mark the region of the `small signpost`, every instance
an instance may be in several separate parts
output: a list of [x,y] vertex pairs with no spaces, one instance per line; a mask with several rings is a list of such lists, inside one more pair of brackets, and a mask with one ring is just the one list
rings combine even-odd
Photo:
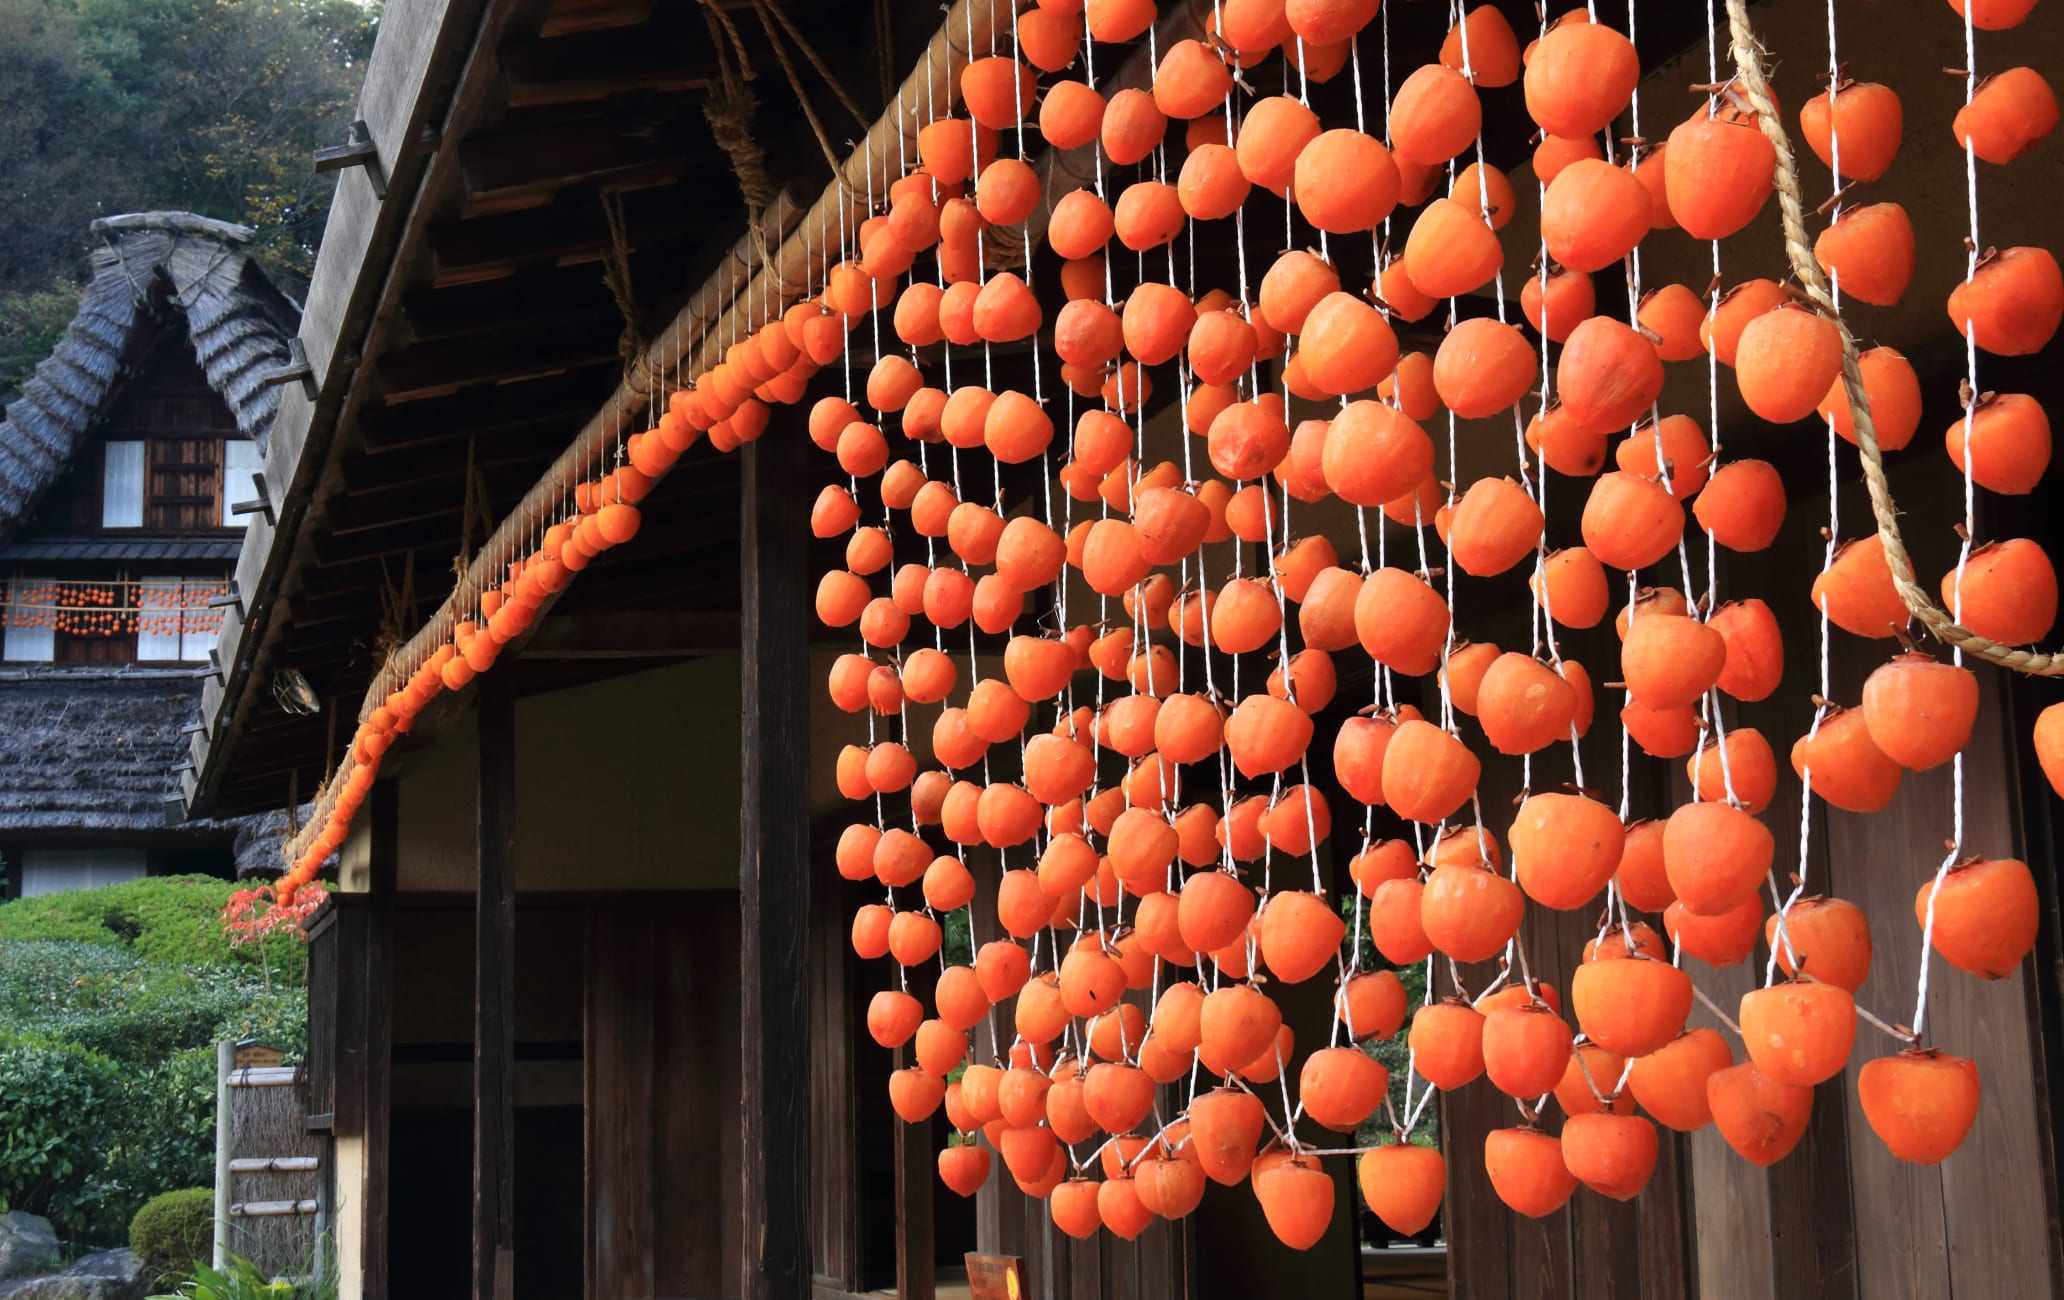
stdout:
[[1023,1292],[1020,1273],[1022,1262],[1018,1257],[977,1254],[970,1252],[965,1255],[971,1300],[1022,1300]]

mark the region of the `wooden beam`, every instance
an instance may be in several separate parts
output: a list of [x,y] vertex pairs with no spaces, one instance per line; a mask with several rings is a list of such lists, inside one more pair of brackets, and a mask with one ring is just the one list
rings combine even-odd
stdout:
[[[562,192],[550,205],[526,210],[434,223],[429,234],[433,270],[432,283],[440,287],[508,276],[524,267],[599,259],[612,242],[599,193],[586,188]],[[625,197],[624,208],[626,240],[632,250],[707,232],[717,215],[674,195],[643,191]]]
[[587,328],[572,328],[568,322],[541,326],[525,331],[509,331],[499,336],[425,343],[382,356],[374,362],[373,387],[389,405],[431,397],[453,395],[484,384],[540,378],[586,368],[618,355],[617,341],[623,324],[613,315],[588,317]]
[[538,206],[562,190],[585,184],[600,184],[620,192],[671,183],[695,166],[722,165],[719,155],[691,151],[692,138],[684,122],[649,114],[637,119],[602,119],[554,123],[471,138],[461,144],[459,154],[467,214]]
[[652,14],[656,0],[557,0],[542,24],[541,35],[548,37],[576,33],[642,25]]
[[713,83],[719,72],[713,62],[706,28],[699,22],[673,23],[663,35],[644,27],[518,42],[503,47],[499,56],[506,99],[512,109],[593,101],[624,94],[665,95],[701,90]]
[[[467,487],[463,472],[448,477],[430,478],[379,491],[335,497],[325,506],[325,519],[331,534],[339,536],[462,512]],[[490,500],[516,499],[535,479],[540,467],[535,462],[474,468]]]
[[399,782],[390,779],[374,781],[366,803],[369,839],[368,914],[363,972],[365,1050],[363,1111],[364,1171],[360,1192],[362,1208],[361,1268],[364,1281],[363,1300],[389,1300],[388,1261],[391,1157],[390,1153],[393,995],[393,924],[399,850]]
[[412,551],[435,555],[441,563],[443,556],[456,553],[459,539],[458,510],[456,504],[449,514],[356,532],[340,537],[318,530],[312,539],[313,556],[317,567],[328,567],[381,556],[396,556]]
[[[440,289],[426,288],[410,293],[401,303],[411,341],[417,342],[475,335],[615,311],[614,298],[598,273],[590,267],[566,269],[536,268],[502,279]],[[640,262],[633,259],[633,283],[639,283]]]
[[358,424],[368,454],[379,455],[414,450],[433,443],[464,440],[468,435],[482,438],[505,431],[534,431],[540,423],[584,419],[621,376],[621,364],[613,355],[609,362],[533,379],[484,387],[480,391],[389,406],[370,406],[360,410]]
[[514,1191],[513,974],[515,915],[515,698],[505,682],[491,673],[480,684],[478,726],[478,863],[475,934],[474,1117],[472,1300],[512,1300],[515,1283]]
[[807,678],[807,503],[792,487],[807,475],[802,440],[791,427],[742,449],[741,626],[741,995],[744,1200],[741,1294],[744,1300],[811,1300],[810,1185],[808,819],[801,804],[808,777],[808,702],[793,684]]
[[[463,441],[451,440],[430,444],[410,456],[351,455],[339,460],[338,471],[344,492],[353,495],[381,491],[436,478],[452,478],[463,475],[470,455]],[[470,458],[476,469],[492,469],[515,464],[546,465],[567,444],[566,424],[559,419],[549,419],[476,439]]]
[[589,611],[578,618],[548,619],[522,650],[522,659],[561,660],[626,658],[686,658],[739,648],[739,614],[730,610],[700,610],[671,607],[659,609],[624,609]]

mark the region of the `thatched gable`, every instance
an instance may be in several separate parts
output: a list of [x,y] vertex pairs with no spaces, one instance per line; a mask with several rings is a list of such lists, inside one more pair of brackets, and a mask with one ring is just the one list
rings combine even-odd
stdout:
[[145,334],[170,311],[181,314],[198,364],[245,434],[263,447],[281,390],[260,383],[262,374],[286,364],[289,341],[298,328],[299,309],[274,288],[246,251],[254,234],[250,228],[183,213],[140,213],[94,221],[93,275],[68,331],[0,419],[0,542],[27,520],[46,491],[55,484],[121,384]]

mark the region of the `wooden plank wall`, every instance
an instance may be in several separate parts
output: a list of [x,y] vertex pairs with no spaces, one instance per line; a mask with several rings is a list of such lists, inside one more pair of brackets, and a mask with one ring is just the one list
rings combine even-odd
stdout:
[[648,1300],[652,1297],[716,1297],[734,1294],[740,1266],[739,1222],[743,1150],[737,1123],[739,1073],[738,938],[736,896],[714,892],[687,900],[594,905],[587,909],[587,1119],[588,1247],[586,1300]]

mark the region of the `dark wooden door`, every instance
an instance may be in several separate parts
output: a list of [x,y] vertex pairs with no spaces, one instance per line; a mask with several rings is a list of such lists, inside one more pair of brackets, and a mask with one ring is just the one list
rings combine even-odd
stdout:
[[586,1034],[587,1188],[587,1300],[682,1300],[733,1293],[740,1265],[741,1164],[738,915],[735,894],[714,893],[625,904],[597,904],[588,910]]

